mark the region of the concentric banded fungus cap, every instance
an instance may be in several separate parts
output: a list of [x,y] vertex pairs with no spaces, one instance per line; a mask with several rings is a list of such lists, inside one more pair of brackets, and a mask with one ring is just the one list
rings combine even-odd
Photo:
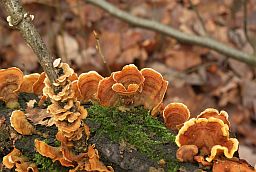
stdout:
[[194,160],[194,156],[198,154],[198,150],[197,146],[193,145],[185,145],[181,146],[177,151],[176,154],[176,158],[181,162],[193,162]]
[[132,95],[138,91],[139,92],[143,91],[142,90],[142,86],[145,79],[144,78],[141,73],[137,68],[135,65],[131,64],[123,67],[124,68],[120,71],[116,72],[113,73],[113,80],[117,83],[113,84],[112,89],[119,94],[127,96]]
[[95,71],[91,71],[87,73],[83,73],[79,76],[77,84],[78,84],[78,87],[84,102],[88,102],[91,99],[95,99],[95,98],[99,83],[103,78],[103,77],[96,72]]
[[177,129],[177,127],[181,125],[188,120],[190,116],[190,112],[186,105],[185,105],[182,103],[170,103],[164,108],[163,115],[164,121],[167,128],[173,129]]
[[83,98],[80,91],[78,87],[78,80],[74,80],[76,81],[72,81],[71,87],[72,91],[73,89],[74,95],[77,99],[78,101],[82,101],[83,99]]
[[23,74],[21,70],[15,67],[13,67],[11,68],[5,69],[1,69],[0,72],[0,100],[4,100],[6,102],[6,106],[13,109],[18,107],[19,105],[17,99],[18,101],[18,97],[17,93],[22,83],[23,79]]
[[197,117],[198,118],[208,118],[212,117],[220,119],[226,124],[230,127],[230,122],[228,120],[228,114],[227,112],[222,110],[220,113],[218,110],[211,108],[207,108],[207,109],[200,113]]
[[107,77],[103,79],[99,82],[97,93],[97,96],[96,96],[99,102],[102,106],[113,106],[117,104],[118,102],[118,94],[114,91],[112,89],[113,84],[115,84],[115,81],[113,79],[113,72],[110,77]]
[[142,92],[138,97],[138,98],[135,102],[136,105],[145,105],[143,106],[147,109],[152,109],[160,105],[161,104],[167,89],[168,85],[168,81],[164,80],[164,79],[161,74],[154,70],[150,68],[145,68],[141,70],[142,75],[144,76],[145,80],[143,84],[143,88]]
[[14,110],[16,111],[13,111],[11,116],[10,119],[11,125],[15,130],[16,131],[20,134],[25,135],[31,135],[36,132],[35,128],[29,123],[24,113],[25,112],[23,112],[19,110]]
[[36,73],[32,73],[34,74],[31,74],[23,76],[23,81],[20,87],[19,92],[33,93],[33,85],[36,83],[40,76],[40,74]]
[[255,169],[249,165],[246,161],[242,160],[238,160],[233,158],[234,159],[218,159],[214,162],[212,172],[220,172],[224,171],[231,172],[255,172],[256,170],[256,169]]
[[229,130],[228,125],[224,124],[225,123],[221,120],[216,118],[211,117],[207,119],[205,118],[201,118],[197,119],[193,118],[188,121],[184,123],[183,127],[180,129],[175,141],[178,146],[180,147],[183,145],[193,145],[197,146],[200,151],[201,156],[210,155],[206,160],[210,162],[220,153],[224,152],[224,155],[228,158],[232,158],[235,151],[237,151],[238,147],[238,143],[237,139],[233,138],[229,138]]
[[33,84],[33,93],[37,95],[41,95],[43,94],[43,90],[44,86],[45,86],[44,81],[46,77],[46,76],[45,72],[42,72],[39,77],[37,81]]

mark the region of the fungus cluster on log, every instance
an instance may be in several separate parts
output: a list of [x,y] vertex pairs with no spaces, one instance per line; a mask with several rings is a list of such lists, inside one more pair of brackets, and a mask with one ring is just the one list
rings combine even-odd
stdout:
[[3,158],[3,164],[9,169],[13,169],[11,168],[15,167],[15,171],[20,172],[29,172],[27,171],[34,172],[38,172],[38,170],[36,164],[29,162],[28,158],[22,155],[21,151],[15,148],[9,154],[4,157]]
[[[18,108],[18,93],[22,92],[33,93],[41,98],[38,106],[47,99],[52,102],[47,108],[46,118],[50,117],[51,125],[53,124],[57,127],[58,131],[55,137],[60,142],[60,146],[54,147],[39,139],[34,139],[35,150],[43,156],[50,158],[53,162],[59,161],[62,166],[71,168],[69,172],[82,171],[89,171],[110,172],[115,171],[109,166],[105,166],[100,160],[99,154],[94,145],[87,145],[87,141],[90,135],[90,130],[84,121],[88,115],[87,110],[80,104],[92,101],[103,106],[113,106],[131,108],[141,106],[151,111],[151,115],[154,117],[161,112],[166,127],[178,133],[175,141],[178,147],[176,154],[178,160],[182,162],[198,162],[200,165],[213,167],[213,171],[216,172],[224,169],[233,172],[236,166],[250,172],[254,169],[245,162],[233,157],[234,153],[238,150],[238,139],[229,137],[230,125],[227,112],[209,108],[204,111],[195,118],[190,119],[190,112],[187,106],[181,103],[170,103],[164,109],[162,102],[167,89],[168,83],[161,74],[150,68],[145,68],[140,70],[134,65],[127,65],[120,71],[114,72],[108,77],[103,77],[94,71],[83,73],[79,76],[66,64],[57,59],[53,65],[57,71],[58,77],[54,83],[50,83],[49,79],[44,72],[40,74],[36,73],[24,76],[22,72],[18,68],[0,69],[0,98],[6,102],[6,106],[10,108]],[[42,125],[49,126],[39,121],[36,116],[33,123],[33,117],[20,110],[16,110],[11,113],[10,121],[11,125],[18,134],[25,135],[39,134],[43,137],[42,133],[36,131],[34,125]],[[10,169],[15,168],[16,171],[38,171],[36,165],[28,160],[16,147],[15,149],[3,158],[3,164]],[[86,146],[86,150],[79,152],[75,151],[75,144],[78,140],[84,142]]]
[[3,100],[8,108],[15,109],[19,107],[18,98],[18,94],[21,92],[29,93],[33,93],[37,95],[42,95],[42,91],[44,87],[44,83],[43,83],[46,76],[44,72],[40,74],[38,73],[33,73],[28,75],[24,75],[22,71],[19,68],[13,67],[6,69],[1,69],[0,72],[0,81],[1,79],[0,88],[0,100]]
[[117,72],[113,72],[110,77],[105,78],[100,81],[98,86],[97,97],[100,104],[104,106],[113,106],[118,105],[131,107],[132,106],[136,106],[143,105],[147,109],[152,110],[152,115],[155,116],[157,111],[161,104],[168,86],[168,81],[164,80],[161,74],[150,68],[145,68],[139,71],[135,65],[126,65],[122,70]]
[[[218,112],[218,110],[212,108],[208,108],[201,113],[195,118],[186,121],[181,128],[180,128],[175,141],[179,148],[176,153],[177,159],[181,162],[197,162],[204,166],[213,166],[213,172],[222,171],[232,171],[235,169],[233,165],[236,163],[238,168],[240,166],[245,169],[249,172],[254,169],[249,165],[244,163],[240,160],[234,162],[234,154],[238,149],[239,141],[235,138],[230,138],[229,134],[230,130],[229,131],[230,124],[228,120],[228,113],[224,111]],[[184,111],[180,111],[180,116],[184,115]]]

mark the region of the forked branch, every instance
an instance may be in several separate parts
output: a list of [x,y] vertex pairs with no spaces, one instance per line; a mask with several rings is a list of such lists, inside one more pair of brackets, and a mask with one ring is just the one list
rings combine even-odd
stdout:
[[108,12],[112,15],[135,26],[147,29],[158,32],[171,37],[179,41],[184,43],[196,45],[209,48],[227,56],[228,57],[244,62],[253,66],[256,66],[256,57],[254,56],[239,50],[231,47],[225,44],[211,38],[200,36],[190,35],[177,30],[169,26],[164,25],[158,22],[134,16],[125,11],[121,10],[114,6],[110,3],[104,0],[83,0],[86,2],[96,6]]

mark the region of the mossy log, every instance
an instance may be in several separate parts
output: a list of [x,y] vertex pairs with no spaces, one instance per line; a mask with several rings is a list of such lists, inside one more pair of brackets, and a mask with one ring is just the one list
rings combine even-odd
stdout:
[[[111,165],[117,172],[136,171],[140,172],[157,171],[176,171],[180,170],[191,171],[198,169],[198,165],[190,163],[181,163],[177,161],[175,156],[177,148],[174,142],[175,134],[173,134],[167,129],[166,129],[161,121],[150,116],[149,112],[141,107],[130,109],[117,108],[113,107],[108,108],[93,104],[85,106],[90,114],[84,122],[89,125],[91,132],[90,139],[86,142],[81,141],[76,144],[76,151],[80,151],[89,144],[95,144],[99,152],[100,158],[106,165]],[[58,146],[58,142],[55,138],[55,134],[57,133],[57,129],[55,126],[47,127],[40,125],[36,125],[36,130],[45,133],[49,136],[45,138],[39,135],[23,136],[16,133],[12,128],[9,120],[12,110],[6,108],[2,102],[0,104],[0,119],[5,118],[5,122],[0,124],[0,153],[1,159],[15,147],[22,151],[23,154],[28,157],[38,165],[40,171],[67,171],[70,169],[62,167],[57,161],[53,163],[50,159],[42,156],[35,151],[34,146],[34,139],[37,138],[44,141],[53,146]],[[26,103],[31,99],[37,99],[33,94],[20,94],[19,98],[19,102],[23,111],[26,107]],[[18,136],[13,145],[13,136],[15,132]],[[2,171],[9,171],[1,166]]]

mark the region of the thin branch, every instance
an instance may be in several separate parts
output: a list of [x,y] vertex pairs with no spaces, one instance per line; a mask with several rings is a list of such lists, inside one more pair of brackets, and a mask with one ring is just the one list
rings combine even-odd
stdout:
[[243,0],[243,16],[244,14],[243,19],[243,26],[244,32],[246,39],[253,49],[254,55],[256,51],[256,46],[250,38],[248,34],[248,29],[247,25],[248,27],[247,18],[247,4],[248,0]]
[[177,30],[173,28],[162,24],[158,22],[146,19],[139,18],[132,15],[115,7],[106,1],[104,0],[84,0],[84,1],[99,7],[100,8],[108,12],[114,16],[135,26],[136,26],[158,32],[174,38],[181,42],[189,44],[198,45],[200,46],[209,48],[227,56],[254,66],[256,66],[256,57],[236,49],[228,46],[211,38],[200,36],[189,35]]
[[37,56],[40,63],[43,69],[46,73],[48,77],[52,84],[57,78],[57,75],[54,69],[53,64],[53,59],[42,39],[33,24],[32,25],[33,16],[28,14],[23,8],[21,5],[19,0],[1,0],[1,7],[6,10],[6,14],[8,15],[8,19],[9,25],[19,30],[26,42],[33,50]]
[[111,74],[111,71],[109,65],[108,65],[105,57],[103,53],[102,52],[100,42],[98,33],[95,31],[93,31],[95,39],[96,39],[96,49],[97,49],[102,60],[104,65],[105,65],[106,68],[109,75]]
[[192,9],[196,14],[196,15],[199,20],[200,25],[202,29],[203,33],[204,36],[208,36],[207,31],[205,27],[203,19],[200,14],[197,8],[193,3],[192,0],[189,0],[190,5]]

